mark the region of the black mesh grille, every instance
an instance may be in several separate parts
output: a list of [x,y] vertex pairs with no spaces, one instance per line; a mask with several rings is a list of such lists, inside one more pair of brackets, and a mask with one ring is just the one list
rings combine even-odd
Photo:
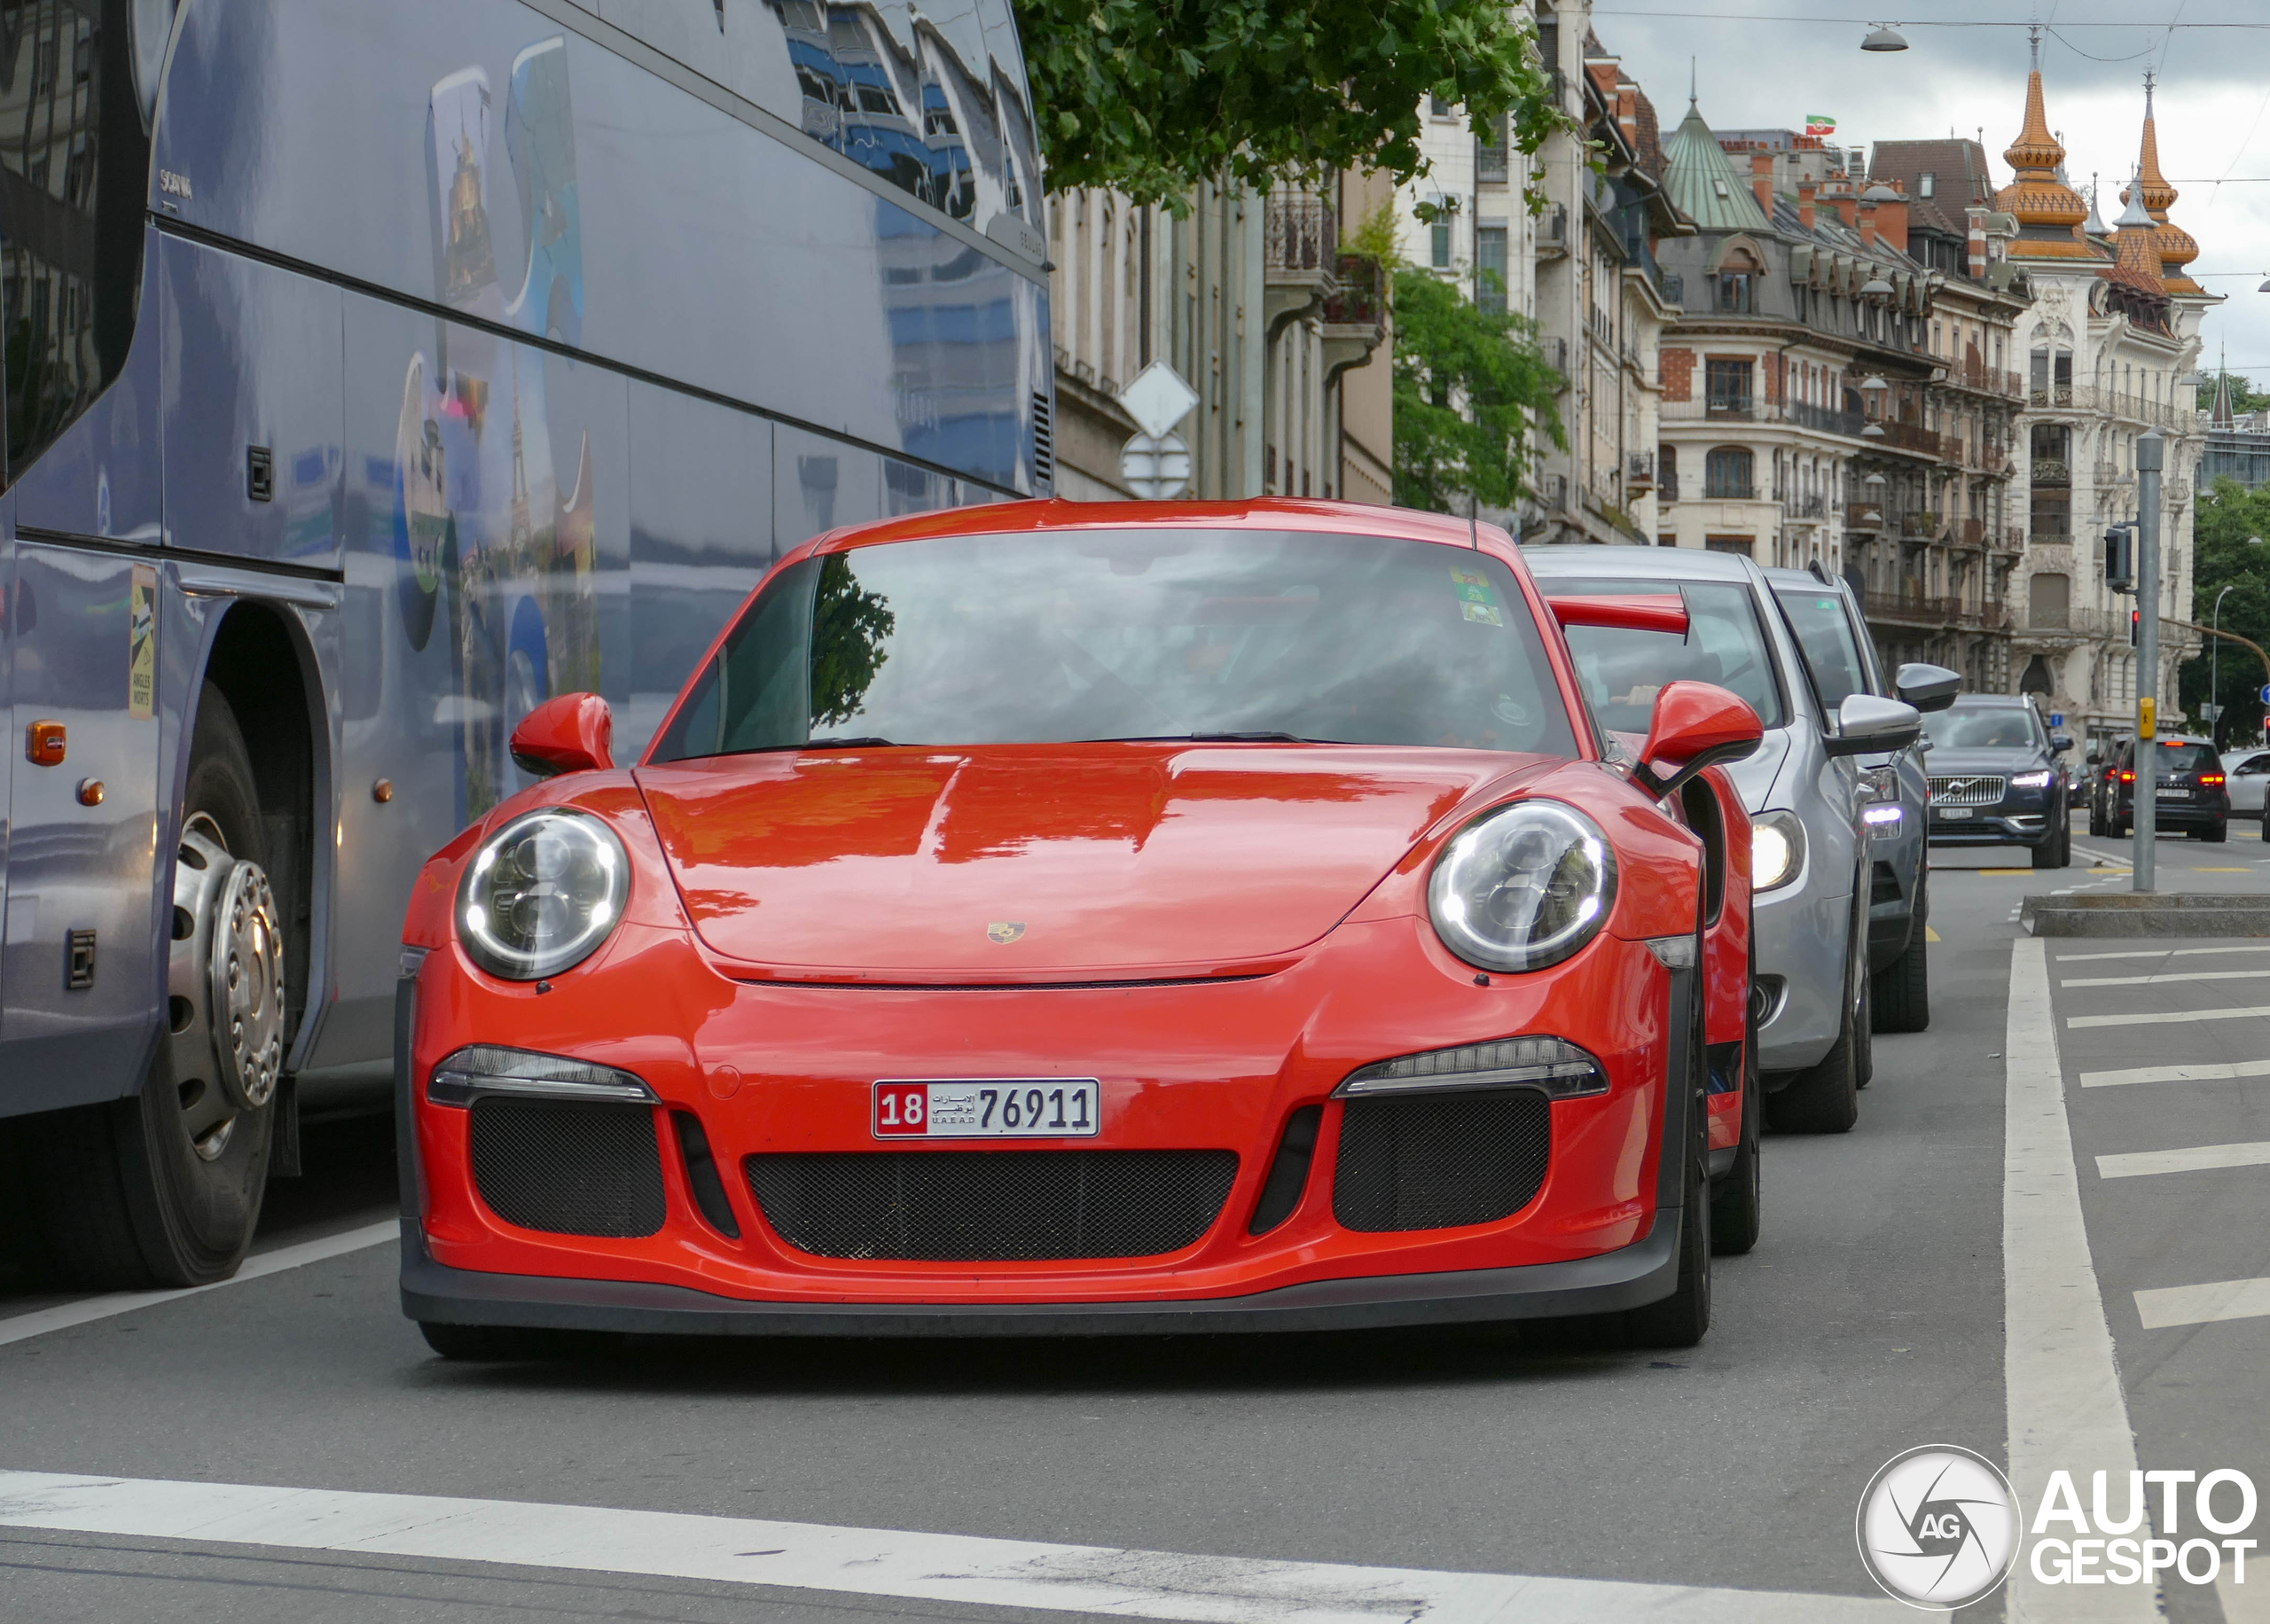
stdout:
[[1031,1261],[1148,1256],[1178,1250],[1199,1240],[1219,1214],[1236,1175],[1238,1157],[1230,1151],[778,1152],[751,1156],[745,1165],[750,1188],[768,1222],[789,1245],[811,1254],[848,1259],[922,1261]]
[[1343,1228],[1366,1232],[1414,1230],[1483,1223],[1510,1216],[1536,1196],[1546,1175],[1550,1147],[1550,1104],[1541,1092],[1527,1088],[1454,1094],[1350,1100],[1344,1104],[1334,1190],[1334,1214]]
[[475,1181],[483,1202],[505,1222],[536,1230],[599,1237],[638,1237],[654,1234],[662,1226],[665,1206],[658,1142],[651,1108],[642,1105],[482,1097],[471,1105],[472,1160]]

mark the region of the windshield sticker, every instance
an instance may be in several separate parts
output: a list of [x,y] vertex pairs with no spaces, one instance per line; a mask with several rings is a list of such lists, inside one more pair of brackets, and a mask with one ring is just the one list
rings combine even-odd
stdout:
[[1464,619],[1468,621],[1502,627],[1504,623],[1495,591],[1485,576],[1477,571],[1453,566],[1450,571]]

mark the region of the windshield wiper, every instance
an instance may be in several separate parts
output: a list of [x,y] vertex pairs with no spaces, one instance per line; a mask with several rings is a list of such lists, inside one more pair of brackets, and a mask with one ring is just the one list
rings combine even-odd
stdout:
[[1275,730],[1238,730],[1234,731],[1199,731],[1179,734],[1164,734],[1120,737],[1098,742],[1323,742],[1289,732]]
[[849,737],[808,739],[802,746],[790,746],[809,749],[873,747],[891,747],[895,741],[878,736]]

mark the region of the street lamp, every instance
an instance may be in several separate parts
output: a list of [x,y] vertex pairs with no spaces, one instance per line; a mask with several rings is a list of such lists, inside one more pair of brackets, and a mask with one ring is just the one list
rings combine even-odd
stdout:
[[[2211,638],[2211,701],[2216,705],[2215,715],[2210,721],[2211,738],[2219,732],[2220,714],[2219,676],[2219,636]],[[2230,583],[2220,589],[2215,601],[2211,625],[2219,632],[2220,604],[2235,583]]]
[[1907,42],[1890,25],[1876,22],[1864,40],[1860,49],[1872,52],[1889,52],[1902,51],[1909,49]]

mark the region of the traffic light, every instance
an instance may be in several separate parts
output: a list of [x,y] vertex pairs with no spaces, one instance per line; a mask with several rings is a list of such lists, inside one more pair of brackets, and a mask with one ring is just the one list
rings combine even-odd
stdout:
[[2141,611],[2132,607],[2129,641],[2132,647],[2140,646]]
[[2133,526],[2123,524],[2111,527],[2104,534],[2105,550],[2104,556],[2106,583],[2110,589],[2124,592],[2133,590],[2134,584],[2134,541]]

